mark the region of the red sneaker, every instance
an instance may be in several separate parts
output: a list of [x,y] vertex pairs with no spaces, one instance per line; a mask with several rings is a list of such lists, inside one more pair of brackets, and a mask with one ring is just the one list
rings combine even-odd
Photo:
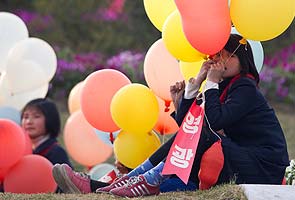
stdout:
[[96,190],[96,193],[107,193],[111,190],[115,188],[121,187],[125,185],[128,181],[129,178],[128,175],[126,175],[122,177],[117,179],[118,180],[116,180],[110,185],[105,187],[99,188]]
[[150,185],[146,180],[144,176],[142,175],[140,175],[136,177],[132,177],[127,181],[129,182],[122,187],[116,188],[115,188],[110,191],[110,194],[116,195],[116,196],[132,198],[135,197],[148,196],[153,195],[157,195],[160,193],[159,186]]
[[65,193],[89,193],[91,192],[90,181],[90,177],[84,173],[78,172],[73,171],[67,164],[55,164],[52,171],[53,172],[53,176],[55,180],[58,185],[62,190]]

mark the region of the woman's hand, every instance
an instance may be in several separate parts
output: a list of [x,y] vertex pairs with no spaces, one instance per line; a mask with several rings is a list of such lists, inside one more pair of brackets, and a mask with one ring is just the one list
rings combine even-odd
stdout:
[[210,69],[208,70],[207,77],[208,80],[213,82],[218,83],[222,80],[223,73],[225,72],[225,66],[223,62],[217,62],[219,63],[215,63],[210,65]]
[[179,105],[179,102],[183,94],[185,87],[185,81],[180,81],[182,82],[176,82],[174,85],[170,86],[170,92],[173,104],[174,104],[175,109],[176,111]]
[[215,63],[213,60],[207,60],[209,61],[205,61],[202,66],[197,76],[194,81],[195,83],[196,84],[201,85],[204,80],[206,79],[208,71],[209,70],[211,65]]

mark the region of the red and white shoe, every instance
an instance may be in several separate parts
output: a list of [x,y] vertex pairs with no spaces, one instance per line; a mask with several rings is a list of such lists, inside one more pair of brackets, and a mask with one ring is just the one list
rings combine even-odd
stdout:
[[105,187],[99,188],[96,190],[96,193],[107,193],[111,190],[115,188],[121,187],[128,183],[129,177],[126,175],[122,177],[117,179],[118,180],[116,180],[110,185]]
[[115,188],[111,190],[110,191],[109,193],[117,196],[124,197],[132,198],[135,197],[149,196],[154,195],[158,195],[160,192],[159,186],[150,185],[146,180],[144,176],[142,175],[138,175],[140,176],[131,177],[128,181],[128,183],[121,187]]
[[53,176],[57,184],[62,190],[65,193],[89,193],[91,192],[90,181],[90,177],[84,173],[78,172],[73,171],[71,167],[66,164],[55,164],[52,170]]

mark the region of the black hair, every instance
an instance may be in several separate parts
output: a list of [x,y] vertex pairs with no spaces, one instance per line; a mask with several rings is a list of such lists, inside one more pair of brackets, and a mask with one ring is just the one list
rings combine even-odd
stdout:
[[249,43],[248,42],[245,44],[240,43],[240,42],[243,38],[242,36],[235,34],[231,34],[228,41],[225,46],[224,49],[230,52],[231,53],[233,53],[238,56],[241,66],[241,75],[251,74],[254,78],[258,85],[259,81],[259,74],[255,65],[252,49]]
[[59,134],[61,126],[60,116],[57,108],[55,104],[55,103],[48,99],[44,98],[40,98],[32,100],[26,104],[22,110],[21,114],[21,118],[23,118],[23,115],[26,109],[27,110],[29,108],[36,108],[42,112],[45,117],[45,125],[46,131],[49,135],[52,138],[56,138]]

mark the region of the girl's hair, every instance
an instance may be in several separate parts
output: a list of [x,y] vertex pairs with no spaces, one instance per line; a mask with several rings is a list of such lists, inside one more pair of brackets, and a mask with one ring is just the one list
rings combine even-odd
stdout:
[[238,56],[242,68],[241,70],[241,74],[243,75],[247,75],[245,74],[249,73],[253,76],[254,76],[256,82],[259,83],[259,74],[255,65],[254,59],[251,47],[249,43],[248,42],[245,44],[240,43],[240,40],[243,39],[242,36],[235,34],[231,34],[228,41],[225,46],[226,47],[223,48],[231,53],[233,53]]
[[43,98],[38,98],[28,102],[22,110],[21,114],[21,118],[23,118],[23,115],[26,110],[30,108],[36,108],[42,112],[45,117],[45,127],[47,132],[50,136],[52,138],[56,138],[58,135],[60,131],[61,123],[59,113],[55,104],[51,100]]

